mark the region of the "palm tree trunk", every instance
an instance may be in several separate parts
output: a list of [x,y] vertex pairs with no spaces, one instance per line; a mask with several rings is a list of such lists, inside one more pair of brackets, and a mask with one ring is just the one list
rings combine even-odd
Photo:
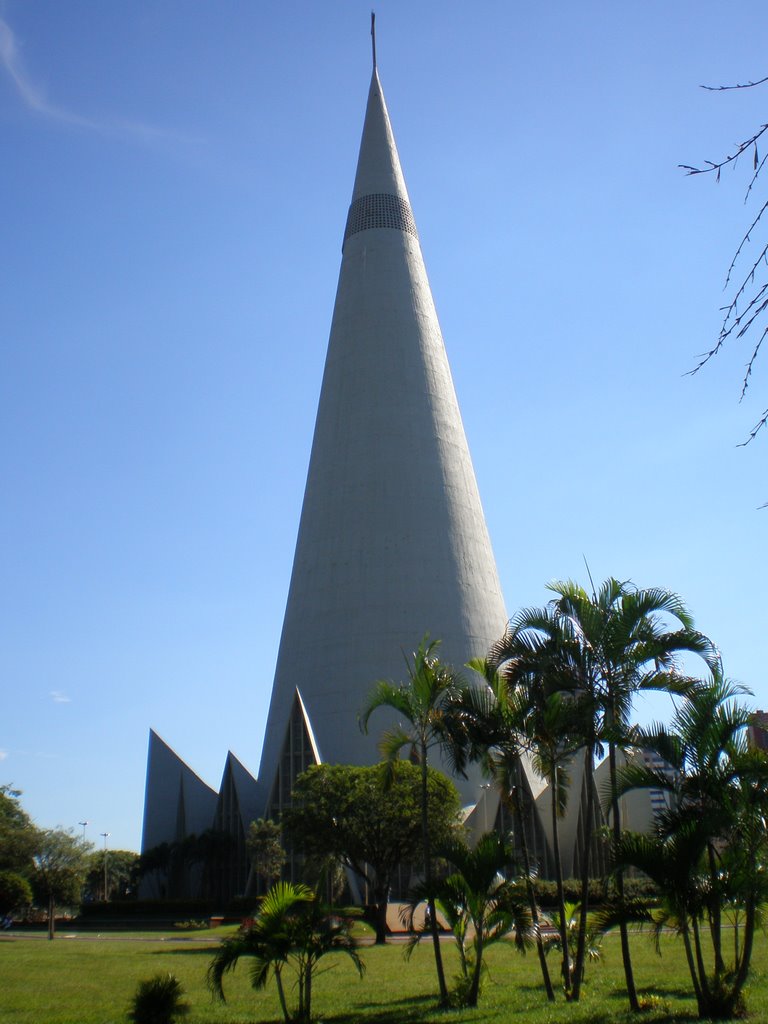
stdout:
[[448,993],[441,953],[439,932],[432,881],[432,872],[431,853],[428,822],[428,787],[427,764],[427,742],[421,742],[422,806],[421,810],[422,824],[422,834],[424,857],[424,872],[425,884],[428,894],[428,903],[430,914],[430,923],[440,997],[440,1004],[445,1007],[448,1003]]
[[476,1007],[478,1002],[481,973],[482,968],[483,940],[482,921],[476,926],[475,947],[475,954],[476,958],[471,986],[467,999],[467,1005],[470,1007]]
[[566,999],[570,999],[571,985],[571,969],[568,940],[568,930],[566,918],[564,890],[558,820],[558,769],[555,765],[550,776],[551,809],[553,836],[553,852],[555,863],[556,879],[558,902],[560,939],[562,950],[562,971],[563,985]]
[[[640,1009],[635,984],[629,944],[628,927],[625,915],[625,897],[623,868],[618,868],[615,877],[617,893],[622,915],[620,922],[620,934],[622,955],[627,993],[631,1010],[637,1013]],[[618,846],[621,839],[621,825],[617,778],[616,745],[612,740],[609,744],[609,764],[611,789],[612,825],[614,846]]]
[[734,964],[737,965],[740,963],[740,917],[738,908],[735,908],[734,915],[733,933],[734,939]]
[[722,955],[722,940],[721,909],[716,858],[713,843],[708,843],[708,860],[710,876],[710,889],[711,893],[710,908],[710,925],[714,955],[715,969],[715,974],[719,976],[725,973],[725,965]]
[[747,899],[745,917],[744,936],[741,961],[738,966],[733,993],[735,1001],[747,979],[750,967],[757,913],[757,906],[754,894],[750,894]]
[[710,1001],[710,991],[702,952],[700,934],[697,917],[692,917],[692,927],[694,938],[694,946],[701,991],[701,996],[705,1010],[708,1009]]
[[697,1002],[697,1005],[700,1015],[703,1011],[703,1005],[701,988],[699,982],[690,939],[690,933],[687,918],[684,918],[682,924],[682,934],[685,952],[694,991]]
[[587,799],[585,815],[584,844],[582,852],[581,895],[578,938],[572,993],[572,1001],[579,1001],[581,984],[584,974],[586,947],[586,939],[592,835],[592,819],[594,811],[594,743],[591,738],[586,747],[584,772],[587,788]]
[[533,883],[531,877],[531,870],[526,831],[520,801],[520,768],[518,764],[517,770],[518,780],[512,791],[512,807],[519,838],[524,871],[527,896],[536,938],[537,952],[548,1001],[555,1002],[555,995],[549,974],[547,961],[540,929],[540,920]]
[[310,1024],[311,1020],[311,1006],[312,984],[312,977],[314,964],[310,957],[307,963],[306,970],[306,978],[304,988],[304,1005],[303,1010],[304,1016],[301,1017],[302,1022],[306,1021],[306,1024]]
[[286,1001],[281,975],[281,969],[279,966],[275,966],[275,979],[278,992],[279,1000],[286,1024],[290,1024],[290,1016]]
[[304,962],[299,965],[297,986],[298,990],[298,1005],[295,1018],[300,1024],[304,1024],[305,1020],[304,1005],[305,979],[305,972],[306,968]]

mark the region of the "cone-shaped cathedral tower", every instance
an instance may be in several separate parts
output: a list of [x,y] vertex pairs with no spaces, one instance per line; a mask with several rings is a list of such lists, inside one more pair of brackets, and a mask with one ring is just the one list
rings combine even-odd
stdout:
[[[439,658],[459,668],[471,657],[483,656],[504,631],[507,615],[418,235],[374,59],[374,64],[352,197],[344,232],[340,273],[297,543],[258,778],[247,784],[233,775],[232,794],[219,793],[216,822],[234,821],[231,837],[243,848],[246,822],[226,808],[258,802],[265,816],[276,816],[290,799],[292,784],[304,767],[319,762],[370,764],[379,760],[378,741],[387,716],[371,719],[371,735],[361,733],[357,717],[376,679],[398,681],[408,677],[405,661],[425,634],[441,642]],[[156,787],[148,773],[144,840],[172,842],[177,804],[152,794]],[[546,874],[547,843],[531,802],[541,788],[521,763],[538,863]],[[465,803],[474,803],[480,794],[476,777],[457,781]],[[486,788],[481,812],[486,827],[504,818],[498,802],[489,807]]]
[[400,679],[407,673],[402,652],[411,652],[425,633],[441,641],[440,658],[460,667],[472,656],[484,655],[507,621],[498,576],[415,223],[378,75],[374,66],[353,192],[344,235],[341,267],[300,526],[259,775],[274,808],[289,789],[293,766],[288,751],[307,744],[295,731],[304,717],[322,761],[363,764],[378,761],[377,736],[361,734],[356,716],[377,678]]

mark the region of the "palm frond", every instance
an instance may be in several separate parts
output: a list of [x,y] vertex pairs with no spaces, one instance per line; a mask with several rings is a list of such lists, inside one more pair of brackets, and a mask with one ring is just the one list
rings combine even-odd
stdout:
[[413,714],[413,708],[411,699],[407,689],[384,680],[379,680],[375,684],[359,714],[359,721],[362,732],[367,733],[369,720],[374,711],[382,707],[389,707],[408,720],[412,722]]

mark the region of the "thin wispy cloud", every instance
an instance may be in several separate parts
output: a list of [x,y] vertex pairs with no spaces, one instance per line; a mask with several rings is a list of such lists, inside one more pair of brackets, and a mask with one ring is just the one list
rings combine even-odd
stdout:
[[44,87],[36,83],[25,67],[13,30],[6,20],[0,16],[0,65],[10,78],[18,95],[26,107],[34,113],[62,124],[66,124],[107,135],[119,137],[127,141],[140,141],[145,142],[155,140],[195,141],[146,123],[123,120],[118,118],[96,119],[85,117],[58,105],[48,99]]
[[67,703],[71,702],[71,698],[61,691],[55,690],[50,692],[50,696],[51,700],[55,703]]
[[0,763],[8,758],[8,752],[4,750],[0,750]]

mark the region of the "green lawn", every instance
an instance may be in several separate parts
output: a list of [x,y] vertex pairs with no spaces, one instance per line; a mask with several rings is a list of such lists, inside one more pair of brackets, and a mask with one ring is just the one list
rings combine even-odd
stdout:
[[[228,1003],[213,1002],[204,978],[214,947],[185,941],[176,934],[163,941],[137,941],[137,936],[128,934],[84,941],[62,935],[54,941],[0,938],[0,1022],[11,1024],[125,1024],[127,1008],[138,981],[162,970],[174,973],[181,981],[193,1010],[186,1019],[190,1024],[269,1024],[282,1020],[273,984],[264,992],[253,992],[248,983],[247,960],[224,982]],[[560,1001],[551,1008],[543,996],[535,953],[522,957],[508,946],[492,948],[488,958],[489,970],[477,1010],[438,1012],[435,1007],[436,985],[431,950],[424,945],[405,963],[402,945],[363,949],[367,972],[360,982],[350,962],[343,959],[317,979],[313,1002],[315,1015],[328,1024],[407,1024],[440,1022],[518,1022],[528,1024],[610,1024],[635,1019],[626,1011],[619,945],[615,936],[605,939],[603,962],[589,966],[583,1001],[574,1007]],[[694,1020],[696,1015],[680,945],[672,939],[666,940],[659,958],[645,936],[633,938],[637,983],[642,997],[653,1004],[641,1020],[651,1022]],[[752,1020],[768,1020],[768,945],[763,934],[758,935],[752,981],[746,997]],[[455,968],[454,951],[445,945],[448,972]]]

